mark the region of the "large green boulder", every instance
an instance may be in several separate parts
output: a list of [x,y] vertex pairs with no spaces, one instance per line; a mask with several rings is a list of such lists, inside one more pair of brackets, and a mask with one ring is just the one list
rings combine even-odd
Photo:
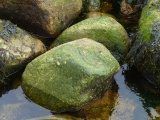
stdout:
[[85,38],[89,38],[101,43],[109,49],[114,56],[118,61],[122,60],[122,59],[125,55],[127,51],[129,43],[128,35],[124,28],[114,19],[110,17],[105,16],[104,18],[104,16],[102,17],[89,18],[78,23],[65,30],[53,43],[51,46],[51,48],[64,43],[75,40],[76,39]]
[[90,39],[85,38],[69,42],[54,48],[42,55],[38,57],[28,64],[23,74],[22,81],[22,87],[25,93],[31,100],[40,105],[55,112],[76,111],[83,107],[86,103],[99,97],[107,90],[111,87],[112,80],[112,76],[119,70],[119,64],[115,58],[111,54],[103,45]]
[[20,71],[21,71],[21,69],[25,67],[27,63],[28,63],[33,59],[39,55],[45,52],[46,50],[45,46],[41,41],[34,37],[30,35],[25,31],[19,28],[15,25],[8,21],[2,20],[0,20],[0,81],[5,78],[10,76]]
[[78,16],[81,11],[82,5],[82,0],[1,0],[0,3],[0,18],[3,18],[8,19],[20,26],[22,28],[32,33],[32,34],[36,34],[39,36],[47,38],[50,37],[56,37],[74,21]]
[[158,0],[149,0],[147,4],[143,9],[140,20],[139,25],[139,30],[137,34],[136,41],[130,51],[128,55],[128,58],[131,66],[136,66],[136,67],[140,73],[141,72],[143,76],[147,78],[151,83],[157,86],[159,86],[160,84],[160,1]]

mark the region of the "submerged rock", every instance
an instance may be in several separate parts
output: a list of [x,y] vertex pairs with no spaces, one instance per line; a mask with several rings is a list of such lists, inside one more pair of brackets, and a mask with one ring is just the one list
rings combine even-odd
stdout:
[[78,23],[65,30],[53,43],[51,46],[51,48],[64,43],[78,39],[83,38],[90,38],[96,41],[101,43],[107,47],[118,61],[121,61],[125,55],[128,49],[129,44],[129,40],[128,35],[124,28],[114,19],[110,17],[104,16],[103,17],[99,17],[89,18]]
[[144,8],[142,12],[140,21],[139,26],[139,32],[138,30],[136,41],[130,51],[128,55],[128,58],[130,62],[130,65],[132,66],[135,65],[139,72],[141,72],[143,76],[149,80],[154,85],[159,87],[160,83],[160,33],[159,35],[160,31],[160,1],[158,0],[149,0],[147,5]]
[[13,22],[17,24],[26,30],[40,36],[47,37],[55,37],[60,34],[63,30],[69,26],[79,14],[81,10],[82,6],[82,0],[13,0],[2,0],[0,3],[0,17],[9,19]]
[[29,62],[34,58],[39,55],[45,52],[46,50],[46,49],[44,45],[41,41],[34,37],[30,35],[26,32],[15,25],[8,21],[2,20],[0,20],[0,80],[1,80],[14,74],[21,70],[21,69],[25,67],[25,65]]
[[38,57],[28,64],[23,74],[22,81],[22,87],[26,95],[32,100],[36,103],[55,112],[76,111],[82,108],[88,102],[97,98],[103,94],[107,90],[111,87],[112,82],[111,78],[119,69],[119,65],[117,61],[105,47],[101,44],[89,39],[85,38],[69,42],[54,48],[42,55]]
[[115,1],[109,0],[101,0],[101,7],[100,12],[105,13],[111,12],[113,9],[113,2]]
[[96,12],[100,11],[100,0],[83,0],[83,12],[87,13],[88,12]]
[[132,28],[131,26],[135,25],[137,26],[139,21],[142,9],[146,4],[146,1],[148,0],[122,0],[120,8],[120,15],[119,22],[124,26],[128,28]]
[[122,14],[128,15],[133,13],[134,11],[130,4],[127,3],[126,0],[122,0],[121,5],[121,9],[120,10]]
[[85,119],[88,120],[110,120],[110,118],[114,109],[115,106],[117,102],[118,94],[118,87],[115,81],[112,84],[112,89],[108,90],[105,94],[95,101],[93,101],[88,104],[82,109],[78,112],[78,115],[81,116],[85,116]]

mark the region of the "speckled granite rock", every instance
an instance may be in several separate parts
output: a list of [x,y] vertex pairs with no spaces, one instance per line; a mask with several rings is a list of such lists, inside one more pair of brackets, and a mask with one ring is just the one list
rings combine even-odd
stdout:
[[45,46],[44,45],[41,41],[34,37],[30,35],[26,32],[15,25],[8,21],[2,20],[0,20],[0,80],[4,80],[3,79],[12,75],[16,73],[26,66],[26,64],[32,60],[32,59],[45,52],[46,50]]

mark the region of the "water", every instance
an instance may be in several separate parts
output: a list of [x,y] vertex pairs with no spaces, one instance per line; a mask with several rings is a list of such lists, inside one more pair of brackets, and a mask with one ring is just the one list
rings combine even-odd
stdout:
[[[112,105],[113,109],[113,110],[108,118],[107,116],[106,119],[115,120],[145,120],[160,119],[160,106],[159,93],[156,89],[151,87],[141,75],[136,73],[130,74],[127,73],[128,71],[124,74],[124,73],[128,68],[127,64],[123,65],[120,71],[114,76],[117,86],[118,84],[118,89],[113,87],[113,89],[108,95],[103,98],[102,98],[108,105],[105,110],[104,105],[103,108],[103,115],[99,114],[97,118],[104,119],[104,114],[108,112],[108,108],[107,107]],[[20,85],[21,84],[21,80],[20,79],[16,79],[12,84],[6,85],[0,88],[0,120],[22,120],[29,119],[46,116],[56,116],[58,115],[52,115],[54,114],[50,111],[34,103],[27,98],[23,92]],[[59,113],[58,118],[72,119],[74,118],[71,116],[78,117],[73,119],[76,119],[84,119],[84,117],[82,116],[77,116],[74,114],[70,115],[64,114],[60,114]],[[101,104],[98,103],[99,107],[97,105],[96,108],[100,109],[101,109],[103,103]],[[117,100],[113,100],[112,96],[116,96],[114,97]],[[86,116],[91,113],[85,112]],[[88,111],[90,111],[94,108],[89,108]],[[91,115],[90,117],[87,117],[87,119],[91,119]],[[95,102],[93,106],[95,106],[96,103]],[[70,116],[72,117],[67,117]]]
[[160,104],[158,103],[160,102],[158,92],[156,89],[151,87],[145,78],[143,78],[140,74],[136,73],[130,74],[130,76],[126,75],[127,73],[124,74],[124,71],[128,69],[128,67],[127,65],[123,65],[120,71],[114,76],[117,84],[118,84],[119,88],[118,92],[119,96],[118,99],[117,104],[115,107],[115,109],[111,117],[112,120],[147,120],[156,119],[160,118],[160,115],[157,113],[156,108],[157,106],[158,108]]
[[16,80],[15,81],[13,84],[7,85],[0,90],[1,95],[0,102],[0,120],[24,120],[29,118],[45,116],[46,115],[51,115],[52,113],[48,110],[32,102],[27,98],[23,92],[23,91],[20,85],[21,81],[20,79]]
[[[133,91],[127,86],[125,82],[125,78],[123,74],[122,73],[123,70],[121,69],[115,76],[116,83],[118,84],[119,88],[118,93],[119,95],[117,105],[116,104],[115,109],[112,115],[111,119],[114,120],[130,120],[128,119],[137,120],[148,120],[150,118],[145,109],[143,106],[142,102],[143,98],[139,97],[137,93],[134,92],[136,91]],[[126,65],[121,66],[126,69]]]

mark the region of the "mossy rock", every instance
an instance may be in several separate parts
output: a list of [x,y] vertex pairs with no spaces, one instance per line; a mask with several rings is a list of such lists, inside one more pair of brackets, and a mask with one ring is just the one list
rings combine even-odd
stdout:
[[118,61],[121,61],[126,54],[127,50],[128,50],[129,42],[128,35],[124,28],[114,19],[110,17],[104,16],[103,17],[99,17],[89,18],[78,23],[65,30],[52,44],[51,47],[52,48],[61,44],[78,39],[83,38],[89,38],[101,43],[109,49],[114,56]]
[[30,35],[25,31],[19,28],[15,25],[10,22],[11,21],[0,20],[0,80],[4,79],[16,73],[26,66],[26,64],[39,55],[45,52],[46,50],[45,46],[44,45],[41,41],[34,37]]
[[13,0],[5,0],[0,2],[0,18],[3,18],[8,19],[22,28],[32,33],[32,34],[36,34],[38,36],[46,38],[51,37],[56,37],[74,21],[78,16],[81,11],[82,7],[82,0]]
[[77,111],[83,107],[86,103],[99,97],[106,91],[110,89],[112,81],[111,77],[120,69],[119,64],[115,58],[111,54],[103,45],[90,39],[85,38],[69,42],[54,48],[42,55],[38,57],[28,64],[23,74],[22,81],[22,87],[25,93],[31,100],[40,105],[55,112]]
[[135,65],[139,72],[141,72],[143,76],[147,78],[152,84],[159,87],[160,83],[160,33],[160,1],[158,0],[149,0],[147,4],[143,9],[140,20],[139,26],[139,30],[137,34],[136,41],[133,45],[128,55],[128,58],[131,66]]

